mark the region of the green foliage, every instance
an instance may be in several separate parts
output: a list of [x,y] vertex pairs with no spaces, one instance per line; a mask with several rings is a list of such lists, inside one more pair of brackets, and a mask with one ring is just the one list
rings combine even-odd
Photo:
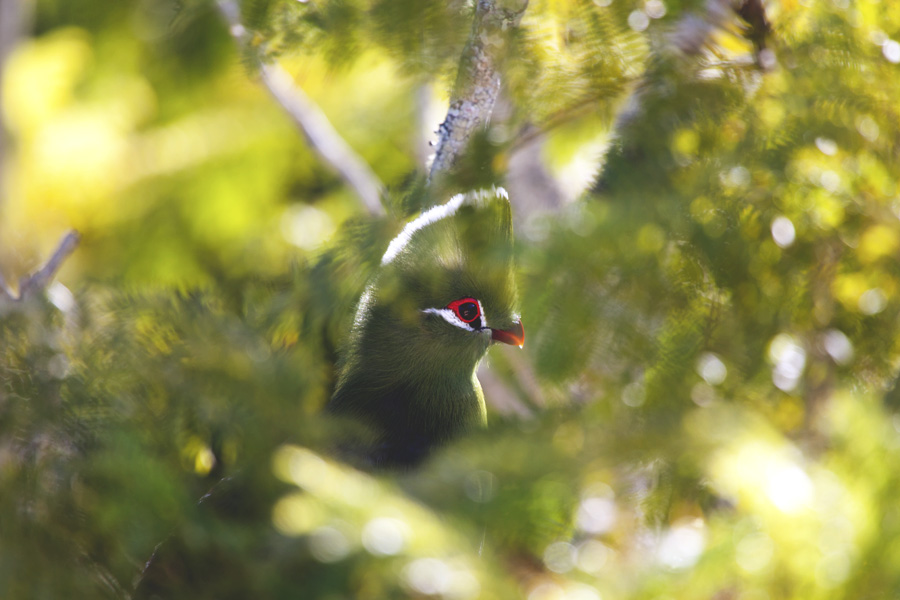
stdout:
[[[29,302],[0,301],[0,598],[126,598],[160,541],[156,564],[174,567],[175,598],[424,598],[885,598],[900,589],[897,363],[900,278],[896,139],[900,136],[900,11],[890,2],[770,3],[772,65],[761,70],[735,16],[694,56],[672,52],[668,35],[706,3],[672,2],[640,32],[629,21],[652,3],[532,1],[503,64],[505,112],[471,142],[450,187],[500,183],[524,136],[541,133],[546,171],[566,184],[585,154],[603,144],[596,182],[553,214],[527,214],[513,195],[524,350],[492,348],[485,385],[490,426],[448,446],[414,472],[366,474],[333,458],[345,426],[322,416],[355,304],[405,217],[434,202],[416,169],[416,88],[426,80],[446,94],[471,27],[469,3],[410,0],[254,1],[241,5],[255,52],[281,61],[388,186],[390,217],[370,220],[254,81],[210,2],[39,0],[32,39],[22,42],[4,70],[4,113],[14,146],[7,146],[0,266],[6,276],[32,268],[61,227],[77,226],[85,240],[60,277],[77,294],[71,303],[60,286]],[[156,573],[144,580],[143,594],[173,583]]]

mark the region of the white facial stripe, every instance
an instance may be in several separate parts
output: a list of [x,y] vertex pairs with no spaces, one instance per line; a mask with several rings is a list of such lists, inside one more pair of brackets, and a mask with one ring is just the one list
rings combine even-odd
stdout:
[[[459,318],[453,310],[446,308],[430,308],[422,310],[423,313],[429,313],[439,315],[447,322],[459,328],[470,332],[474,331],[470,324],[463,321]],[[479,309],[481,310],[480,321],[481,328],[483,331],[487,327],[485,318],[479,301]]]
[[454,214],[464,202],[485,202],[488,198],[499,197],[508,200],[508,194],[504,188],[493,187],[489,190],[478,190],[453,196],[448,202],[431,208],[409,223],[405,227],[390,243],[382,259],[381,264],[386,265],[393,261],[396,257],[409,243],[414,234],[421,229]]
[[458,317],[452,309],[443,308],[439,309],[435,308],[429,308],[424,310],[421,312],[435,314],[441,316],[444,320],[453,325],[464,330],[471,331],[471,327],[460,319]]
[[482,330],[488,327],[485,314],[484,309],[480,301],[481,300],[476,300],[479,308],[479,316]]

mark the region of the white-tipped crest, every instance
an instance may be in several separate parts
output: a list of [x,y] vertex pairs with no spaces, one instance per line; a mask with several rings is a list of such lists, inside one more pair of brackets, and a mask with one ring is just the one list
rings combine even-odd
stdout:
[[426,211],[405,226],[403,230],[391,241],[382,259],[381,264],[386,265],[393,261],[396,257],[409,243],[416,232],[434,223],[452,215],[465,203],[482,202],[490,198],[499,197],[508,200],[508,195],[505,189],[501,187],[493,187],[489,189],[471,191],[464,194],[457,194],[444,204],[433,207]]

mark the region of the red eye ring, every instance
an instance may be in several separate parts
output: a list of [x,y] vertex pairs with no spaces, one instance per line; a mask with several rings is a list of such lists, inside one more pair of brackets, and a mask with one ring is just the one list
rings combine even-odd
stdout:
[[445,307],[452,310],[457,317],[465,323],[470,324],[481,318],[481,308],[479,303],[475,298],[467,297],[452,302]]

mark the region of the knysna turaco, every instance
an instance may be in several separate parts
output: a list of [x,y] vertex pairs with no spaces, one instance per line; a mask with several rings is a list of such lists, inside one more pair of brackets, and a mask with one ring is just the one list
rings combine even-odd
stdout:
[[330,412],[355,418],[370,429],[373,437],[363,448],[353,448],[372,466],[410,466],[420,461],[436,446],[486,422],[484,395],[474,371],[493,341],[522,347],[525,333],[516,309],[516,292],[513,269],[511,208],[505,190],[493,189],[455,196],[446,203],[429,209],[407,225],[388,246],[378,271],[361,298],[344,352],[336,390],[327,407]]

